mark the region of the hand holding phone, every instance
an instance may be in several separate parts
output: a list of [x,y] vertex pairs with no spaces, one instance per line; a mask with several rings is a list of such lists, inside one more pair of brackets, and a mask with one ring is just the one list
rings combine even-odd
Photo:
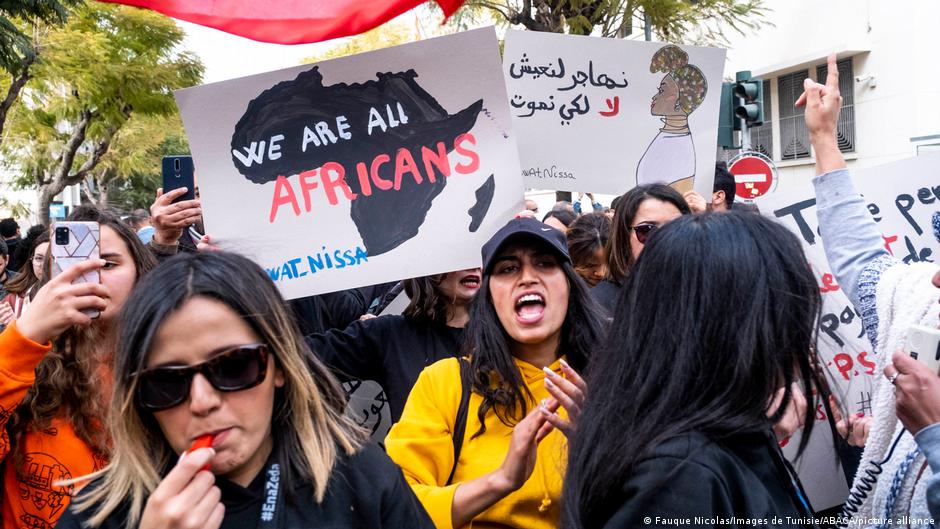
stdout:
[[904,350],[911,357],[926,365],[935,373],[940,374],[940,329],[919,325],[914,325],[909,328]]
[[108,291],[105,286],[97,283],[81,282],[73,282],[88,273],[99,269],[105,264],[100,259],[81,261],[67,268],[39,289],[29,308],[17,320],[16,325],[21,335],[30,340],[42,344],[47,343],[56,338],[69,327],[76,325],[88,325],[93,321],[86,312],[92,311],[96,313],[107,308]]
[[[54,223],[52,227],[53,237],[51,246],[52,264],[52,277],[55,277],[76,264],[91,260],[98,261],[100,254],[100,228],[97,222],[82,222],[67,221]],[[99,268],[95,268],[87,271],[75,279],[72,283],[100,283]],[[88,308],[84,310],[85,314],[92,318],[97,318],[98,310]]]
[[163,193],[166,194],[176,189],[182,188],[186,188],[186,192],[182,195],[174,198],[173,203],[195,199],[194,164],[191,156],[165,156],[162,160],[162,185]]

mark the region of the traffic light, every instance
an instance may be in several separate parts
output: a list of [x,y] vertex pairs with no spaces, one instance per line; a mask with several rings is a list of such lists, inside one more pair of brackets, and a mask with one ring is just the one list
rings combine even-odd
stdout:
[[757,78],[751,78],[751,71],[742,71],[736,73],[736,82],[734,86],[734,95],[739,99],[734,109],[735,116],[743,121],[749,127],[762,125],[764,120],[763,105],[763,84],[761,80]]
[[727,150],[741,148],[734,143],[734,131],[740,130],[739,121],[734,112],[737,101],[733,93],[735,83],[727,82],[723,82],[721,89],[721,94],[719,116],[718,141],[718,145]]

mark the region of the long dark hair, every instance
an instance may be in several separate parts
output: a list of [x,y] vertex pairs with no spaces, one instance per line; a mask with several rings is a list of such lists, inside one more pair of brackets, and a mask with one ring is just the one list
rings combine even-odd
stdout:
[[605,252],[608,268],[608,279],[617,282],[623,282],[627,276],[634,262],[633,254],[631,246],[631,233],[635,217],[642,203],[648,199],[655,199],[672,204],[685,216],[691,213],[689,206],[678,191],[664,184],[648,184],[635,187],[620,197],[615,210],[609,240]]
[[436,274],[432,275],[408,279],[402,281],[403,288],[410,301],[402,313],[405,318],[420,323],[446,324],[449,314],[450,302],[440,293],[439,286],[447,274]]
[[[486,432],[485,417],[490,410],[494,411],[501,422],[511,427],[528,413],[528,403],[534,400],[513,360],[510,344],[511,340],[498,319],[489,289],[491,272],[484,272],[481,289],[471,304],[469,322],[466,327],[463,354],[470,357],[469,380],[462,380],[484,399],[477,413],[482,426],[472,437],[476,437]],[[564,352],[570,366],[580,372],[587,368],[591,354],[602,337],[603,329],[598,308],[586,284],[567,261],[563,261],[560,265],[567,279],[569,290],[567,312],[562,328],[559,350]]]
[[[791,398],[790,383],[800,381],[808,406],[799,452],[803,451],[811,433],[816,405],[812,389],[819,386],[811,358],[821,304],[818,287],[798,241],[784,226],[759,216],[732,212],[681,217],[653,233],[626,282],[604,347],[589,371],[587,401],[570,448],[564,492],[564,525],[569,528],[600,527],[616,508],[622,486],[637,464],[658,445],[688,432],[700,432],[714,441],[741,432],[766,432],[781,417]],[[770,418],[766,415],[776,389],[787,387],[782,406]]]
[[32,264],[35,253],[39,245],[50,241],[48,231],[41,232],[30,240],[29,246],[19,274],[7,283],[6,290],[11,293],[20,296],[25,296],[30,293],[30,290],[40,282],[40,277],[36,276]]

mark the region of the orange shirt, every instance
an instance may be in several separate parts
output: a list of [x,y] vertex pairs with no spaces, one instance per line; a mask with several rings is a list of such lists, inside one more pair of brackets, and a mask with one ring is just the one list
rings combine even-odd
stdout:
[[17,331],[15,322],[0,334],[0,456],[3,462],[2,519],[4,528],[51,529],[66,509],[73,495],[78,492],[80,485],[60,486],[57,481],[86,475],[101,468],[106,463],[95,457],[87,445],[77,437],[71,426],[63,419],[55,419],[48,430],[41,432],[28,432],[20,438],[25,456],[19,473],[14,466],[14,454],[10,447],[6,426],[11,414],[22,401],[35,380],[35,368],[51,348],[51,344],[41,345],[25,338]]

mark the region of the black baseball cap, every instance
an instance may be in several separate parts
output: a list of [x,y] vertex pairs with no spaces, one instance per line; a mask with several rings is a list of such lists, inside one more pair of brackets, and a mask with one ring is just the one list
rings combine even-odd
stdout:
[[566,237],[564,233],[533,218],[525,217],[512,219],[482,246],[483,273],[489,273],[500,250],[510,242],[522,239],[536,239],[546,243],[554,250],[563,261],[570,262]]

